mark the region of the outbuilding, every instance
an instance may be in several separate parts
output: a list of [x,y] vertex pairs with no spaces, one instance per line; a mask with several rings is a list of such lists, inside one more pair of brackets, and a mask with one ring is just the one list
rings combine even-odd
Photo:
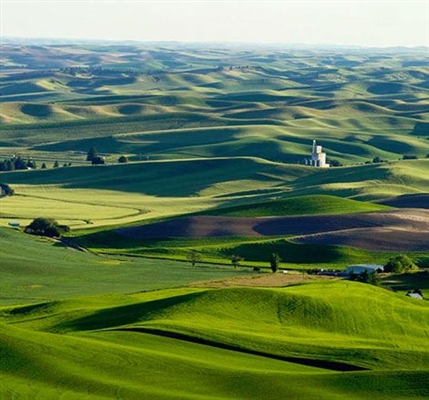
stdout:
[[354,274],[360,274],[366,271],[369,273],[372,273],[376,271],[379,272],[383,272],[384,270],[384,266],[375,264],[357,264],[355,265],[351,265],[346,267],[346,271],[345,271],[347,275]]

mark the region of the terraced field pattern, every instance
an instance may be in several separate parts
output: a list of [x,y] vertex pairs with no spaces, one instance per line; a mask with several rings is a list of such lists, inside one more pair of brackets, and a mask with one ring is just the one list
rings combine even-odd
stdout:
[[[147,43],[27,45],[4,42],[0,59],[0,161],[20,158],[37,163],[37,168],[11,170],[1,163],[0,182],[13,188],[15,195],[0,197],[0,399],[369,399],[425,399],[429,397],[429,302],[406,297],[405,292],[417,288],[429,299],[429,68],[426,48],[363,49],[207,44]],[[414,273],[384,276],[381,288],[330,276],[307,275],[313,269],[341,272],[349,264],[383,264],[399,252],[407,255],[422,269]],[[61,240],[34,237],[21,230],[36,217],[49,217],[72,228]],[[331,168],[316,168],[308,165],[314,139],[325,151]],[[281,271],[271,275],[269,260],[272,252],[281,256]],[[93,146],[106,164],[93,165],[85,158]],[[230,260],[237,256],[242,260],[236,269]],[[189,256],[197,254],[195,266]]]

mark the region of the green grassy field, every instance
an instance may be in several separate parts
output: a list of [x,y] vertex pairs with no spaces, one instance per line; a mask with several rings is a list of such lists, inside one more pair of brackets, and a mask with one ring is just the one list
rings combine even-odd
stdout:
[[31,236],[6,228],[0,228],[1,252],[0,289],[1,288],[0,304],[14,304],[55,300],[93,294],[136,292],[185,285],[195,281],[214,280],[248,273],[248,271],[234,271],[232,267],[207,266],[192,268],[189,263],[183,263],[171,261],[166,262],[139,258],[131,258],[116,256],[97,256],[91,253],[78,251],[71,248],[64,247],[55,242],[45,239]]
[[[250,398],[276,398],[280,395],[301,398],[339,399],[345,396],[355,399],[375,398],[424,398],[428,395],[426,382],[429,372],[429,354],[426,349],[424,330],[428,328],[428,308],[426,302],[419,302],[385,290],[350,282],[334,282],[322,284],[310,284],[281,289],[239,288],[219,289],[181,289],[151,292],[141,294],[92,297],[26,306],[2,308],[2,355],[2,392],[20,396],[33,395],[50,398],[66,392],[69,398],[113,398],[119,395],[123,397],[180,398]],[[350,372],[338,371],[349,368]]]

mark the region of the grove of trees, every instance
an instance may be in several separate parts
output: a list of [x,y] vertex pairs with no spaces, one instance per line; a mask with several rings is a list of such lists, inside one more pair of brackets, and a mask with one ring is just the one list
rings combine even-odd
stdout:
[[9,159],[6,159],[2,161],[0,161],[0,171],[12,171],[17,170],[36,169],[37,165],[35,161],[30,158],[28,160],[24,160],[22,157],[18,156],[14,156]]
[[61,237],[62,234],[69,231],[71,229],[65,225],[59,225],[57,221],[53,219],[49,218],[44,218],[40,217],[33,220],[24,230],[27,233],[35,235],[51,237]]
[[406,255],[402,254],[399,254],[395,256],[391,258],[390,258],[384,267],[384,272],[402,273],[414,270],[417,270],[418,268],[410,258]]

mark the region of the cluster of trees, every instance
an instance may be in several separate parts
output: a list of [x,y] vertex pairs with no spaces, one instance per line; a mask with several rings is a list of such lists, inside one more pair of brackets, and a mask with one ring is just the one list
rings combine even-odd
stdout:
[[401,273],[417,270],[418,268],[411,259],[407,256],[403,254],[399,254],[395,256],[391,258],[390,258],[384,267],[384,272]]
[[35,161],[30,158],[26,160],[19,156],[14,156],[9,159],[6,159],[0,162],[0,171],[10,171],[19,170],[36,169],[37,165]]
[[332,167],[339,167],[344,165],[338,160],[334,159],[328,159],[327,162]]
[[[271,269],[273,273],[277,272],[280,265],[281,260],[280,256],[276,253],[272,253],[269,261]],[[187,256],[187,260],[188,260],[194,268],[197,262],[202,262],[202,257],[196,250],[192,250]],[[239,267],[244,258],[238,255],[232,255],[230,259],[232,265],[235,268]],[[257,268],[253,270],[259,271],[261,269]]]
[[[407,255],[399,254],[390,258],[384,267],[383,272],[390,273],[396,273],[398,274],[413,271],[418,269],[418,267]],[[371,284],[376,286],[380,286],[381,284],[380,270],[376,270],[371,273],[366,270],[359,274],[354,273],[350,274],[349,279],[355,281]]]
[[[389,161],[381,158],[382,157],[377,156],[375,157],[374,157],[372,161],[366,161],[365,164],[378,163],[385,163]],[[417,159],[419,158],[415,155],[403,155],[402,158],[402,160],[412,160]],[[429,154],[427,155],[428,157],[429,155]]]
[[[88,151],[87,154],[86,161],[90,161],[92,165],[100,165],[105,164],[105,160],[104,157],[100,156],[97,150],[93,145]],[[127,156],[123,155],[121,155],[118,159],[118,163],[127,163],[129,160]]]
[[[26,160],[19,156],[13,156],[12,158],[4,160],[0,162],[0,171],[9,171],[20,170],[37,169],[38,167],[36,161],[30,158]],[[51,167],[55,168],[61,167],[58,161],[55,161]],[[42,162],[40,169],[46,169],[47,167],[46,162]],[[64,162],[63,167],[67,167],[72,165],[70,162],[65,164]]]
[[381,286],[381,278],[378,271],[374,271],[370,273],[366,270],[359,274],[354,273],[350,274],[349,278],[350,280],[359,282],[366,283],[377,286]]
[[56,220],[49,218],[35,218],[24,230],[26,233],[35,235],[51,237],[61,237],[63,233],[70,231],[69,227],[65,225],[60,225]]
[[133,69],[129,68],[106,68],[99,66],[89,67],[83,66],[81,67],[65,67],[60,69],[60,72],[70,75],[75,76],[84,74],[88,74],[100,76],[122,76],[125,74],[129,76],[138,76],[139,72]]
[[92,165],[98,165],[105,164],[105,161],[103,157],[99,156],[97,149],[95,147],[91,147],[88,151],[86,161],[90,161]]
[[375,157],[374,157],[372,161],[367,161],[366,164],[375,163],[384,163],[389,161],[387,160],[381,159],[381,157],[377,156]]
[[14,195],[14,191],[8,184],[0,183],[0,197],[3,196],[12,196]]

